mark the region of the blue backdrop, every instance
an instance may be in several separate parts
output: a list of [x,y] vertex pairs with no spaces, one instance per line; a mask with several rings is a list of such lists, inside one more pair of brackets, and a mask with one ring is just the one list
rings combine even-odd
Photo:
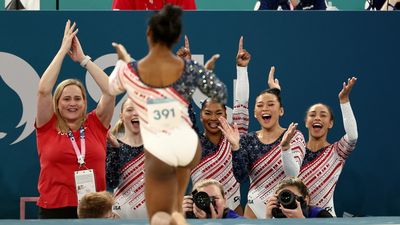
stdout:
[[[207,59],[214,53],[220,53],[221,57],[217,64],[216,72],[229,87],[229,93],[233,92],[233,80],[236,75],[235,59],[239,37],[244,35],[244,46],[252,55],[249,70],[251,92],[250,101],[250,112],[252,113],[256,94],[267,87],[267,73],[271,65],[276,65],[276,76],[282,84],[285,114],[280,123],[285,127],[292,121],[299,122],[301,131],[307,136],[303,120],[307,107],[316,102],[323,102],[331,105],[337,118],[329,136],[331,143],[344,135],[344,131],[337,97],[343,81],[352,75],[359,78],[351,94],[351,102],[358,123],[359,139],[355,152],[348,159],[335,192],[335,207],[339,216],[344,211],[361,215],[388,216],[400,215],[400,209],[398,189],[400,182],[398,178],[400,153],[397,144],[397,127],[400,123],[399,118],[398,94],[399,72],[400,32],[398,24],[400,14],[385,12],[273,12],[186,12],[184,16],[184,33],[189,36],[192,53],[201,54]],[[111,42],[116,41],[124,44],[134,58],[141,58],[147,53],[147,47],[145,35],[146,21],[150,12],[5,12],[0,14],[1,33],[0,38],[0,94],[2,101],[0,135],[0,148],[2,160],[0,164],[0,218],[18,218],[20,196],[38,196],[36,187],[39,170],[35,136],[33,128],[37,82],[59,48],[65,23],[68,18],[78,23],[80,40],[86,53],[110,71],[110,61],[115,61]],[[66,57],[59,80],[74,76],[84,81],[90,86],[90,80],[85,78],[86,71]],[[90,88],[89,109],[95,106],[97,99],[96,90]],[[251,114],[250,130],[260,129]]]

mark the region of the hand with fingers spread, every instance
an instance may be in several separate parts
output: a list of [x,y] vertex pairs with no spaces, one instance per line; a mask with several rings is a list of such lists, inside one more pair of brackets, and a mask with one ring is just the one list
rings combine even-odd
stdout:
[[130,55],[122,44],[117,43],[113,42],[112,45],[115,49],[117,53],[118,57],[118,59],[122,60],[127,63],[130,63],[132,60]]
[[240,134],[238,128],[236,124],[233,124],[233,126],[229,125],[228,121],[223,117],[222,116],[218,118],[218,119],[220,123],[220,126],[217,127],[222,131],[223,134],[231,144],[232,146],[232,150],[235,151],[239,149],[240,147]]
[[210,70],[214,70],[215,66],[215,62],[219,59],[220,55],[218,54],[214,54],[206,63],[204,67],[206,68],[204,69]]
[[247,50],[243,48],[243,37],[242,35],[239,41],[238,54],[237,52],[236,60],[237,66],[243,67],[247,67],[250,61],[251,57],[250,53],[246,51]]
[[79,40],[77,36],[75,35],[73,38],[70,51],[69,50],[68,54],[74,62],[78,62],[81,63],[81,62],[85,57],[85,55],[82,48]]
[[285,133],[280,144],[282,151],[285,151],[290,149],[290,142],[294,135],[296,131],[298,124],[292,122]]
[[343,86],[342,89],[339,94],[339,99],[341,104],[348,102],[349,102],[349,95],[351,91],[357,80],[356,76],[351,78],[348,78],[347,85],[346,82],[343,82]]
[[70,52],[71,47],[73,40],[76,35],[78,31],[79,30],[74,28],[76,28],[76,23],[74,22],[71,26],[71,22],[72,21],[68,20],[65,27],[64,34],[60,50],[64,55]]
[[182,58],[190,60],[191,59],[191,55],[189,41],[188,37],[185,34],[184,39],[184,46],[183,46],[180,48],[179,49],[176,53],[177,56]]
[[279,81],[276,77],[275,79],[274,73],[275,75],[275,67],[273,66],[272,65],[268,76],[268,85],[270,89],[275,88],[281,90],[281,85],[280,87]]

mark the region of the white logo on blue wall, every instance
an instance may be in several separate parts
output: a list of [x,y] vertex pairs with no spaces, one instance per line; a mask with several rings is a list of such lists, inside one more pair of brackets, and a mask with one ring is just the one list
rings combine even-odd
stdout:
[[[18,128],[25,125],[24,129],[17,139],[10,144],[15,144],[23,140],[27,137],[33,132],[34,128],[34,123],[36,112],[36,100],[39,78],[39,77],[35,70],[25,61],[17,56],[4,52],[0,52],[0,75],[3,81],[13,90],[17,93],[21,101],[23,108],[22,116],[16,128]],[[5,137],[7,135],[7,131],[0,130],[0,139]]]

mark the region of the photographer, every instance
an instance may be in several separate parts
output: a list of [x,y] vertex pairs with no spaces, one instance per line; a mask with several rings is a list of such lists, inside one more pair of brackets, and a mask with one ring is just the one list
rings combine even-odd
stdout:
[[299,178],[295,177],[287,177],[280,182],[277,187],[274,195],[270,196],[267,200],[266,218],[331,218],[332,216],[328,211],[322,208],[309,205],[310,200],[310,196],[307,188],[303,182]]
[[183,211],[187,218],[208,219],[206,218],[215,219],[223,219],[227,218],[231,219],[236,218],[244,218],[239,215],[234,211],[226,207],[226,198],[223,187],[219,181],[212,179],[199,180],[195,185],[194,184],[192,195],[184,197],[183,204]]

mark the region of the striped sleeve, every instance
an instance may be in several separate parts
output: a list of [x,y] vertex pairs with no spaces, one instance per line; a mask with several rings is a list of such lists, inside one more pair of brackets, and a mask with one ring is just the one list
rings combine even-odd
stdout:
[[234,123],[237,125],[240,135],[246,134],[248,132],[249,122],[249,117],[248,102],[244,103],[246,104],[241,104],[237,101],[235,101],[232,118]]
[[282,158],[283,168],[286,176],[297,176],[299,173],[305,153],[305,142],[304,137],[301,132],[297,130],[290,142],[290,149],[286,151],[282,151]]
[[247,71],[247,67],[237,67],[237,76],[235,88],[235,99],[233,111],[233,122],[237,124],[240,135],[246,134],[248,132],[249,122],[249,112],[248,108],[249,92],[249,84]]
[[125,91],[122,80],[123,80],[124,72],[128,70],[129,69],[127,64],[123,61],[122,60],[118,60],[114,69],[109,77],[109,91],[111,95],[117,95]]
[[341,109],[342,113],[344,129],[345,129],[348,140],[352,143],[355,144],[358,138],[357,124],[356,121],[354,114],[351,107],[350,102],[348,102],[346,103],[340,104]]
[[344,160],[346,160],[351,153],[355,148],[356,143],[354,142],[350,142],[348,139],[347,135],[344,135],[339,141],[335,143],[337,145],[335,149],[336,149],[338,155]]

